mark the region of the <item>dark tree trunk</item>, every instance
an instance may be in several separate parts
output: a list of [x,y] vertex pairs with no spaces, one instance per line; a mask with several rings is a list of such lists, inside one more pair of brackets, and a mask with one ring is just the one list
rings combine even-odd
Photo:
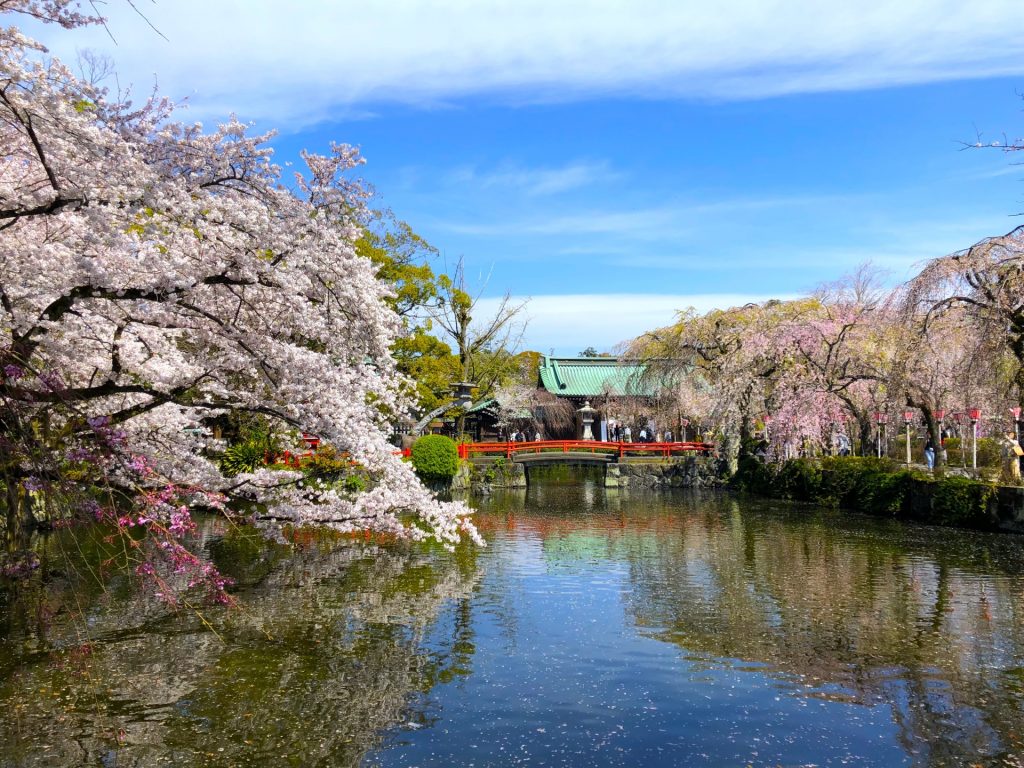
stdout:
[[877,454],[877,445],[874,437],[873,424],[867,413],[861,413],[856,413],[860,438],[860,456],[872,456]]

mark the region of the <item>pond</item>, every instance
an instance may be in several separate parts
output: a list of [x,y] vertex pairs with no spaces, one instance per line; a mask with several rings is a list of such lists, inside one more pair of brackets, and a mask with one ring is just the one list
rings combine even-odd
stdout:
[[213,519],[203,527],[204,544],[221,567],[238,580],[238,607],[172,613],[125,577],[107,573],[101,586],[88,574],[96,565],[88,534],[63,531],[40,542],[43,566],[15,592],[0,590],[0,766],[307,766],[721,766],[1024,766],[1024,538],[892,523],[811,508],[745,500],[718,493],[607,491],[590,479],[580,484],[547,483],[475,502],[487,549],[378,548],[312,537],[294,551]]

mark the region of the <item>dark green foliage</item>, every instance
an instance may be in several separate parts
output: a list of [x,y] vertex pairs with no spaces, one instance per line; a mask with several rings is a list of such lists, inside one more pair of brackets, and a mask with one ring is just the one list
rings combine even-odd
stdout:
[[412,463],[418,475],[425,480],[432,481],[448,480],[455,476],[458,469],[458,451],[456,443],[448,437],[440,435],[426,435],[416,440],[412,448]]
[[822,474],[821,467],[814,461],[807,459],[796,459],[783,463],[776,476],[776,484],[782,497],[805,501],[815,501],[820,499],[822,495]]
[[936,485],[932,506],[937,521],[944,524],[984,527],[991,525],[990,505],[995,493],[995,488],[991,485],[967,478],[954,476],[948,476],[941,479]]
[[751,455],[739,457],[738,469],[732,480],[733,487],[761,495],[804,501],[822,501],[827,494],[823,494],[822,481],[822,470],[818,463],[809,459],[796,459],[777,465],[764,462]]
[[264,465],[267,452],[267,443],[253,440],[233,445],[226,449],[220,461],[221,471],[228,476],[232,476],[242,473],[255,471]]
[[834,503],[843,506],[857,506],[857,490],[863,476],[876,474],[898,472],[898,467],[894,462],[886,458],[864,457],[826,457],[821,462],[823,474],[824,496]]
[[776,473],[775,466],[762,461],[748,454],[739,456],[737,471],[730,480],[731,486],[736,489],[766,496],[775,496]]
[[232,441],[232,445],[226,449],[220,460],[221,471],[228,476],[255,471],[264,465],[266,457],[275,455],[279,449],[279,440],[269,421],[263,416],[238,412],[230,412],[223,417],[221,426],[225,437]]
[[303,474],[308,478],[331,482],[337,480],[348,474],[351,469],[351,461],[348,455],[339,453],[333,446],[321,445],[302,465]]
[[865,513],[877,515],[900,516],[905,507],[913,474],[904,470],[889,472],[879,470],[869,471],[859,474],[853,490],[852,507]]
[[220,429],[220,437],[226,440],[231,444],[254,443],[264,444],[269,452],[276,452],[280,445],[280,438],[269,419],[262,415],[239,411],[230,411],[222,415],[209,420],[210,426]]
[[932,476],[908,471],[892,460],[869,457],[829,457],[818,462],[806,459],[792,460],[777,466],[766,464],[752,457],[743,457],[732,483],[736,488],[766,496],[830,504],[874,515],[910,518],[941,524],[981,528],[991,527],[994,523],[990,511],[995,492],[994,487],[981,481],[955,476],[947,476],[937,481]]

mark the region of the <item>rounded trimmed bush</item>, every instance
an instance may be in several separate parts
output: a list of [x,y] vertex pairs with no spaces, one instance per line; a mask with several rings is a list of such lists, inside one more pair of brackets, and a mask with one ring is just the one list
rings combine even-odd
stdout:
[[426,435],[416,440],[412,447],[411,458],[414,469],[422,479],[430,481],[448,480],[454,477],[458,469],[458,451],[456,443],[451,439],[442,435]]

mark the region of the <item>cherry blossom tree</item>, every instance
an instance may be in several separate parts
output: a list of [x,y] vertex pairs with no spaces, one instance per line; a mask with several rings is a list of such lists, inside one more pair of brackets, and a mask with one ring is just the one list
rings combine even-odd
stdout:
[[[0,470],[8,487],[7,516],[24,514],[26,494],[103,463],[104,479],[127,487],[176,489],[137,518],[171,526],[170,511],[238,496],[256,500],[272,521],[327,524],[345,531],[370,529],[452,545],[467,535],[478,540],[463,505],[438,503],[386,442],[387,421],[406,410],[403,382],[388,351],[402,325],[387,301],[391,294],[370,260],[355,254],[367,193],[351,175],[362,161],[352,147],[334,143],[328,155],[302,154],[304,168],[286,179],[272,159],[271,134],[254,135],[234,118],[214,130],[175,121],[172,105],[156,96],[137,107],[79,79],[60,61],[43,59],[43,46],[10,25],[0,32],[0,287]],[[304,486],[298,473],[263,470],[225,479],[213,458],[220,446],[200,428],[205,419],[228,411],[259,413],[284,429],[314,431],[367,469],[374,480],[366,491],[352,493]],[[73,0],[0,0],[6,23],[22,14],[71,28],[99,21],[80,12]]]
[[[893,341],[884,309],[888,291],[883,289],[881,275],[869,265],[862,265],[849,275],[821,286],[814,294],[807,313],[782,327],[775,342],[785,349],[791,363],[787,366],[786,387],[779,388],[779,395],[789,393],[788,399],[777,395],[778,407],[792,412],[797,421],[816,423],[819,436],[827,429],[830,436],[842,421],[851,420],[859,433],[862,452],[866,452],[872,441],[873,412],[885,409],[887,396],[886,373],[893,351]],[[785,414],[780,414],[780,422],[787,418]],[[811,436],[805,427],[805,437]]]
[[[777,343],[779,328],[794,317],[804,313],[809,309],[806,301],[786,302],[770,301],[723,310],[714,310],[702,316],[691,310],[680,313],[677,324],[648,333],[634,341],[627,351],[627,356],[645,363],[647,381],[662,389],[678,389],[684,380],[694,380],[708,385],[703,391],[712,402],[707,422],[722,433],[726,457],[735,459],[741,447],[750,443],[758,415],[768,408],[777,383],[784,372],[784,358]],[[679,392],[686,394],[685,386]]]
[[700,400],[709,420],[725,433],[738,434],[743,445],[749,445],[756,425],[771,417],[770,437],[773,450],[780,455],[805,448],[826,449],[836,428],[849,417],[858,424],[863,445],[870,444],[873,425],[871,415],[886,399],[886,372],[892,353],[892,338],[882,321],[881,302],[885,295],[875,274],[863,268],[847,278],[822,287],[812,296],[788,302],[773,301],[699,315],[683,312],[677,325],[645,335],[634,344],[633,353],[643,355],[648,362],[650,382],[679,402]]
[[934,324],[943,316],[961,309],[967,310],[981,332],[988,335],[1013,357],[1015,364],[1011,377],[1015,387],[1017,404],[1024,404],[1024,227],[1018,227],[1004,235],[985,239],[968,248],[928,262],[918,276],[909,284],[904,301],[906,311],[923,315],[926,324]]

